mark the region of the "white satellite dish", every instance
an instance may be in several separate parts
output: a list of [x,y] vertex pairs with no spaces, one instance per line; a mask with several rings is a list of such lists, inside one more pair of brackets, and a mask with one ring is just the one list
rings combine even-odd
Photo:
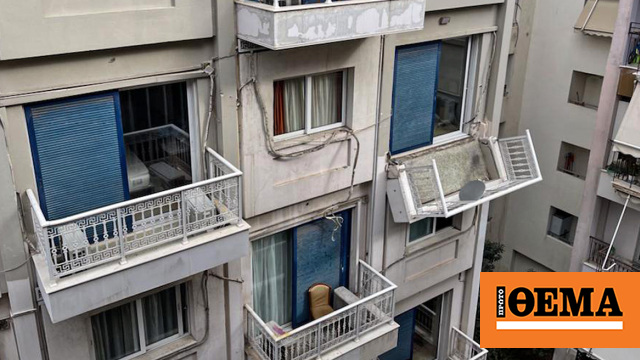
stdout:
[[469,182],[461,189],[459,193],[459,197],[461,201],[475,201],[480,199],[483,195],[486,188],[484,182],[478,180],[474,180]]

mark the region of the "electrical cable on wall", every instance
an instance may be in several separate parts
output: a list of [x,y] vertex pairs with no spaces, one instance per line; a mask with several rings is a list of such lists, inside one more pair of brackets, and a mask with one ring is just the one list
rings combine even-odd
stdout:
[[[262,125],[263,134],[265,138],[267,152],[276,160],[284,160],[298,158],[321,150],[331,144],[342,142],[353,138],[356,143],[355,156],[352,169],[349,191],[346,200],[340,203],[327,208],[320,213],[323,217],[337,224],[336,229],[341,228],[341,221],[336,220],[335,212],[344,204],[351,200],[355,183],[355,175],[360,155],[360,142],[354,130],[346,128],[340,128],[332,131],[325,140],[319,143],[315,140],[302,141],[295,144],[297,146],[314,145],[304,149],[285,153],[275,149],[273,138],[270,131],[269,120],[265,104],[259,89],[258,77],[257,54],[253,52],[251,56],[250,70],[251,78],[239,88],[242,90],[247,86],[251,86],[260,112]],[[340,134],[344,134],[344,136],[337,136]]]

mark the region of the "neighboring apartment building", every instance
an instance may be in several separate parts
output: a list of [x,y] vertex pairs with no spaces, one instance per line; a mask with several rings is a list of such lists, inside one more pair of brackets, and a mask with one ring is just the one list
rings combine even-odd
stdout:
[[509,196],[507,202],[493,208],[489,239],[505,244],[504,256],[498,267],[498,271],[568,271],[580,210],[602,82],[617,13],[618,1],[607,0],[595,1],[524,1],[520,0],[517,21],[520,29],[513,65],[518,73],[513,74],[508,82],[504,112],[508,114],[501,132],[507,135],[529,128],[536,142],[536,148],[544,181],[530,188]]
[[524,130],[512,138],[498,139],[515,4],[513,0],[248,1],[166,0],[56,3],[40,0],[2,3],[0,18],[0,152],[2,239],[0,243],[1,295],[0,357],[8,359],[312,359],[480,359],[487,355],[473,340],[480,270],[490,201],[542,180],[530,134]]

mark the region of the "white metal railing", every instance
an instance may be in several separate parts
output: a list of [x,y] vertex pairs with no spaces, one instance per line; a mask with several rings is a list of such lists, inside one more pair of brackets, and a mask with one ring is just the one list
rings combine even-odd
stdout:
[[235,0],[239,3],[251,6],[257,5],[258,6],[265,6],[270,9],[276,11],[281,9],[284,10],[307,9],[313,7],[318,7],[348,5],[363,3],[369,3],[385,1],[390,1],[388,0],[318,0],[315,2],[304,4],[302,0]]
[[247,313],[247,339],[250,344],[263,360],[303,360],[313,358],[318,358],[321,354],[349,341],[358,339],[363,334],[384,323],[393,322],[396,285],[360,259],[358,269],[359,301],[352,303],[325,316],[289,332],[281,335],[276,335],[253,310],[250,306],[246,305]]
[[241,220],[241,172],[216,152],[207,148],[207,167],[209,179],[158,193],[115,204],[57,220],[50,221],[46,219],[32,190],[26,190],[30,203],[34,232],[40,248],[46,259],[51,278],[54,282],[61,277],[117,260],[126,263],[126,256],[167,243],[181,241],[186,244],[191,236],[232,223],[240,224]]
[[452,327],[449,355],[449,359],[454,360],[485,360],[488,356],[488,350],[481,348],[479,344],[462,332],[456,328]]

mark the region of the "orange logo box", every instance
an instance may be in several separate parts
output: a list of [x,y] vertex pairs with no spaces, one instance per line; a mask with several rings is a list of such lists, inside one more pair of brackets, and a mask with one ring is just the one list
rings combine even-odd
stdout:
[[640,273],[535,273],[482,273],[480,284],[480,338],[481,346],[485,348],[629,348],[640,347]]

